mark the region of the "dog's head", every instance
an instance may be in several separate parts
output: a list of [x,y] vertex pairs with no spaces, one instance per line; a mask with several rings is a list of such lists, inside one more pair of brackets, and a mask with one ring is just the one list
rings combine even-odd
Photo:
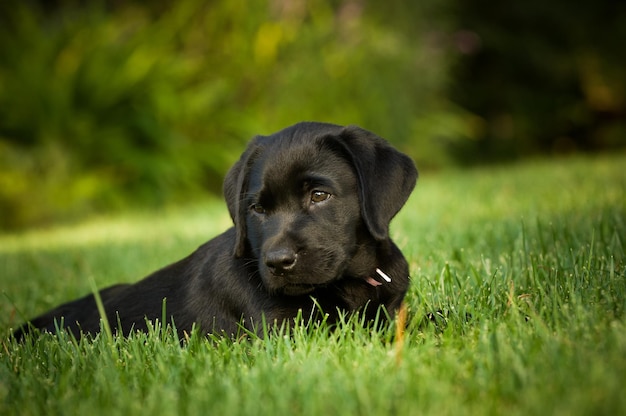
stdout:
[[[354,126],[344,127],[321,123],[300,123],[269,136],[258,136],[252,140],[239,160],[227,174],[224,185],[225,198],[237,231],[234,256],[258,258],[258,268],[265,286],[270,291],[296,295],[306,293],[321,285],[327,284],[350,272],[351,263],[357,252],[364,247],[374,247],[389,240],[389,223],[406,201],[416,182],[417,171],[411,159],[391,147],[386,141],[370,132]],[[367,269],[377,267],[373,263],[363,267]]]

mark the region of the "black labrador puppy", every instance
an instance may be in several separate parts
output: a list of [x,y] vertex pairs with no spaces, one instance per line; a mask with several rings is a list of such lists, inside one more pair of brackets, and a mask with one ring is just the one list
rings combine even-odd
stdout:
[[[400,305],[409,286],[408,265],[401,252],[389,237],[389,223],[404,204],[416,183],[417,171],[411,159],[393,148],[383,139],[359,127],[307,122],[297,124],[272,135],[255,137],[224,179],[224,195],[235,226],[201,246],[191,255],[152,274],[137,283],[116,285],[98,292],[110,326],[126,334],[135,330],[147,330],[147,320],[162,319],[164,302],[168,322],[174,322],[179,334],[189,333],[194,324],[204,332],[235,336],[243,329],[259,333],[262,321],[273,325],[295,318],[300,311],[305,318],[326,315],[329,322],[337,319],[340,312],[362,311],[368,319],[374,319],[380,306],[384,306],[391,316]],[[64,304],[32,320],[15,331],[14,336],[20,339],[33,328],[54,332],[59,325],[79,337],[84,333],[95,334],[100,330],[100,316],[94,295]]]

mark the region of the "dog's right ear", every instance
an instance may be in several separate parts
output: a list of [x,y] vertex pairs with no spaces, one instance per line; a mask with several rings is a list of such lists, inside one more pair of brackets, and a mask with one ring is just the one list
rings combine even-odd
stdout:
[[347,126],[340,135],[334,137],[335,142],[344,149],[355,170],[358,180],[361,215],[370,233],[375,240],[382,241],[389,239],[389,223],[406,202],[416,183],[418,173],[415,165],[411,158],[395,149],[385,140],[371,132],[356,126]]
[[256,136],[250,143],[240,158],[231,168],[226,175],[223,186],[223,191],[229,212],[235,226],[236,234],[235,248],[234,253],[235,257],[242,257],[246,251],[247,232],[246,225],[247,207],[245,203],[245,198],[248,187],[248,181],[251,165],[260,153],[261,148],[260,143],[264,136]]

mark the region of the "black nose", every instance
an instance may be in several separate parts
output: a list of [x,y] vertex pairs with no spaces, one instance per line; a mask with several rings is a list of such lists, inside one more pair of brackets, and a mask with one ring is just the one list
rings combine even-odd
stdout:
[[289,271],[295,267],[297,260],[297,253],[290,249],[286,248],[283,248],[270,251],[265,255],[265,264],[273,273],[278,274],[282,274]]

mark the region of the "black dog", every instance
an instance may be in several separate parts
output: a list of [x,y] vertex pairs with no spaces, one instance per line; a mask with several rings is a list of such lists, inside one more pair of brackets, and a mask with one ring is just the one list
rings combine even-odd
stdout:
[[[188,257],[164,268],[136,283],[112,286],[99,292],[110,325],[126,334],[134,330],[147,330],[147,320],[162,319],[164,301],[168,323],[173,321],[179,333],[189,332],[194,324],[206,333],[222,333],[233,337],[243,328],[258,332],[262,321],[272,324],[295,318],[300,310],[304,317],[314,316],[321,309],[330,322],[337,319],[339,311],[360,311],[372,320],[382,304],[391,315],[400,306],[409,285],[407,261],[389,236],[388,224],[404,204],[415,185],[418,173],[412,161],[379,137],[358,127],[344,127],[320,123],[300,123],[269,136],[259,136],[253,139],[239,160],[226,175],[224,186],[225,199],[235,226],[200,247]],[[96,334],[100,329],[100,316],[93,294],[60,306],[22,326],[13,335],[20,340],[32,327],[51,332],[61,325],[78,337],[83,333]]]

